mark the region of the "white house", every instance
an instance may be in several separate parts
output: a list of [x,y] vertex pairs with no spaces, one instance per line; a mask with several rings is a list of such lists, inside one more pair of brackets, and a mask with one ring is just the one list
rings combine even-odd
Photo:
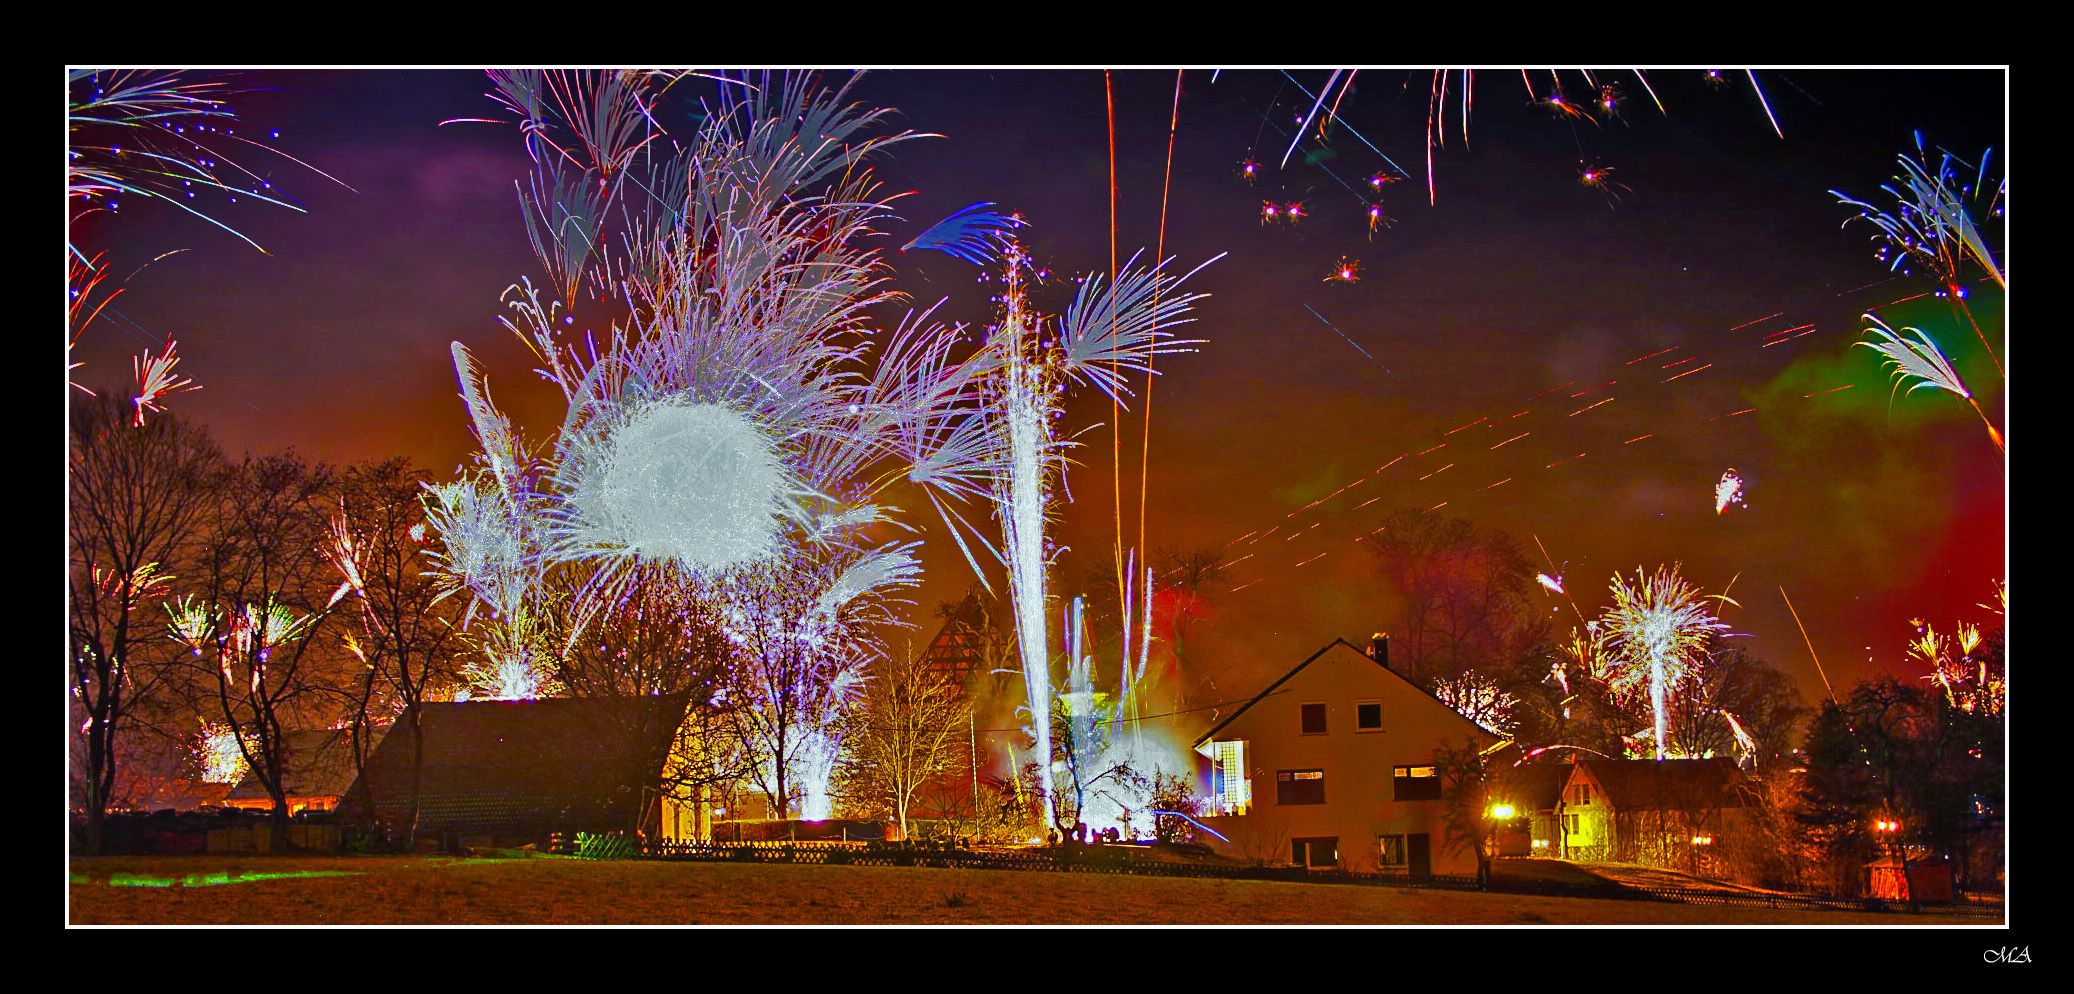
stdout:
[[1307,866],[1424,875],[1476,873],[1474,856],[1466,849],[1450,853],[1442,811],[1442,781],[1435,766],[1435,747],[1469,738],[1486,749],[1500,740],[1388,667],[1387,637],[1377,636],[1368,652],[1338,638],[1310,656],[1195,742],[1196,751],[1208,760],[1207,792],[1216,808],[1203,821],[1229,841],[1207,840],[1230,855]]

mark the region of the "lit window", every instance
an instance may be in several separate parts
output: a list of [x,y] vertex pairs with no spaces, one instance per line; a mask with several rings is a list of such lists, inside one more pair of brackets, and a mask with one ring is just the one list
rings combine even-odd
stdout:
[[1379,838],[1379,864],[1386,867],[1406,865],[1405,835],[1387,835]]
[[1222,815],[1244,815],[1250,807],[1251,800],[1250,781],[1247,775],[1247,743],[1243,740],[1215,742],[1215,765],[1213,769],[1213,794]]
[[1305,703],[1300,705],[1302,735],[1319,735],[1327,733],[1327,706],[1323,703]]
[[1399,801],[1418,800],[1439,800],[1442,795],[1442,785],[1435,766],[1398,766],[1393,768],[1394,790],[1394,799]]
[[1277,803],[1283,805],[1326,804],[1324,775],[1322,770],[1308,770],[1283,770],[1277,772]]
[[1356,704],[1357,718],[1357,730],[1366,731],[1382,730],[1382,706],[1380,702],[1360,702]]

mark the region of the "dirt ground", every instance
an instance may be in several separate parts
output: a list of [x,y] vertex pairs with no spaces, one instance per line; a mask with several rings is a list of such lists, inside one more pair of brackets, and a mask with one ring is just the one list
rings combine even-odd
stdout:
[[1597,925],[1962,926],[2001,924],[1995,920],[1826,911],[1756,909],[1336,885],[929,868],[421,857],[240,857],[198,855],[89,857],[70,860],[68,920],[71,924],[774,924],[949,925],[1371,924],[1476,926]]

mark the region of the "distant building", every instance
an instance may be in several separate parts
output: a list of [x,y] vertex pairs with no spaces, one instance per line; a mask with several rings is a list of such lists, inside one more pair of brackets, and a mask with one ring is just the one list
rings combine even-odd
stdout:
[[665,697],[428,703],[421,706],[422,769],[413,760],[413,738],[405,721],[395,723],[368,759],[364,778],[353,783],[341,814],[391,836],[450,843],[510,846],[545,843],[551,833],[643,832],[651,836],[665,834],[672,818],[686,837],[700,828],[682,822],[703,812],[665,809],[661,778],[686,712],[686,696]]
[[[336,808],[354,781],[357,773],[352,754],[351,732],[341,729],[292,731],[287,733],[283,745],[283,766],[282,789],[291,815],[304,811],[328,811]],[[222,806],[246,809],[271,810],[274,802],[261,781],[249,771],[218,801]],[[384,730],[377,727],[371,735],[378,738]]]
[[1387,639],[1379,636],[1366,651],[1338,638],[1308,657],[1197,741],[1194,748],[1208,760],[1207,790],[1219,812],[1202,820],[1230,841],[1207,840],[1226,854],[1280,863],[1421,876],[1476,873],[1475,857],[1467,849],[1450,853],[1443,814],[1443,784],[1434,759],[1436,747],[1468,738],[1487,749],[1500,739],[1388,667]]
[[1747,831],[1751,803],[1741,788],[1744,780],[1734,763],[1724,758],[1647,760],[1581,760],[1572,766],[1558,807],[1560,855],[1573,859],[1643,863],[1698,872],[1708,871],[1712,852],[1733,834]]

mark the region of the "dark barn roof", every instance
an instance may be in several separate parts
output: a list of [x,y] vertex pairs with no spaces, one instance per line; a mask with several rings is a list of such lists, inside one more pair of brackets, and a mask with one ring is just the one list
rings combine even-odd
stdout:
[[[550,832],[621,831],[635,828],[687,706],[686,696],[670,697],[428,703],[420,708],[423,743],[422,797],[415,836],[475,835],[543,837]],[[406,721],[399,719],[369,758],[364,785],[356,781],[343,808],[347,815],[395,832],[409,830],[413,741]]]
[[1579,765],[1584,766],[1603,788],[1609,801],[1616,810],[1654,810],[1744,806],[1744,797],[1736,787],[1742,783],[1742,776],[1732,761],[1717,757],[1704,759],[1628,760],[1582,760]]
[[1532,812],[1553,809],[1561,798],[1562,792],[1574,769],[1570,763],[1528,763],[1504,769],[1499,775],[1508,800]]

